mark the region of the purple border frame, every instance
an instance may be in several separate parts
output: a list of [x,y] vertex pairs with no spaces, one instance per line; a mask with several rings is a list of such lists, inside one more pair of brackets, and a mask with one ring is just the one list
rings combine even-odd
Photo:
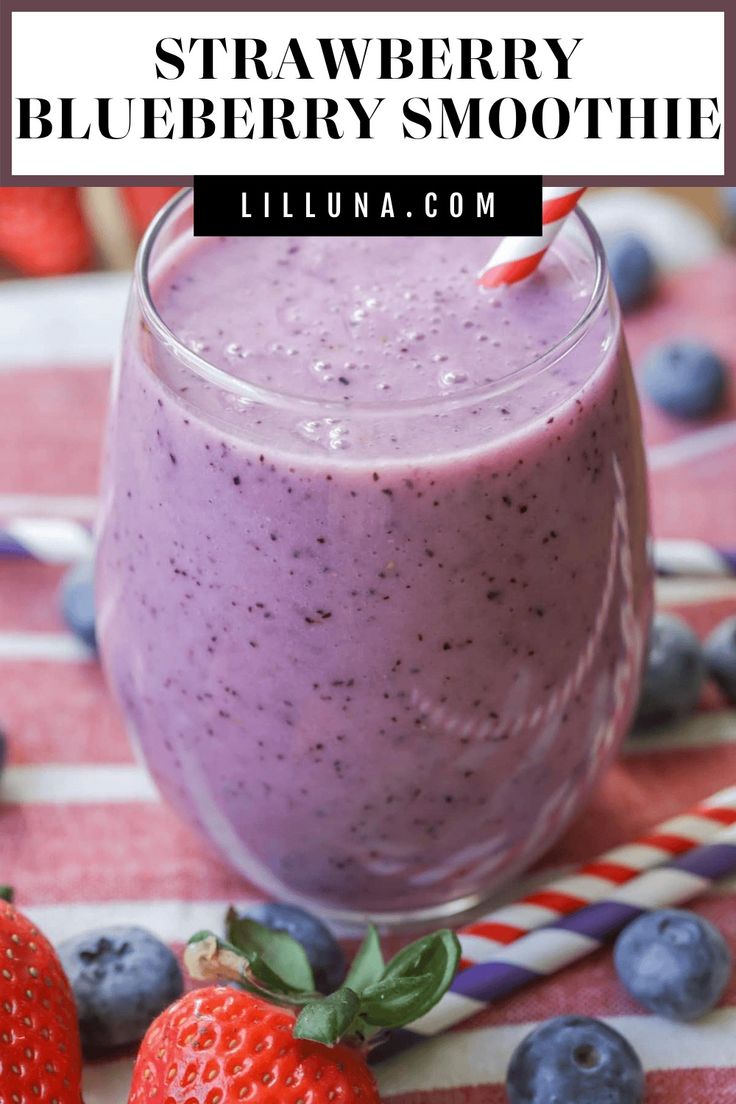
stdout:
[[[175,12],[202,10],[202,4],[185,0],[156,0],[152,3],[144,3],[140,0],[119,0],[115,3],[95,3],[90,0],[76,0],[72,8],[62,0],[0,0],[0,185],[82,184],[87,185],[135,184],[140,185],[191,185],[192,177],[170,176],[137,176],[125,177],[106,175],[77,177],[69,176],[13,176],[11,172],[12,87],[11,18],[13,11],[144,11],[155,10]],[[727,55],[724,59],[725,80],[723,112],[724,142],[724,176],[700,175],[671,177],[594,175],[586,178],[585,184],[650,185],[721,185],[736,184],[736,140],[732,140],[734,128],[726,105],[736,103],[736,65],[729,65]],[[724,53],[729,42],[736,43],[736,0],[722,0],[722,6],[698,8],[702,11],[716,11],[724,14]],[[576,0],[564,0],[555,4],[547,0],[532,0],[520,10],[549,11],[561,10],[582,11],[596,10],[598,6]],[[646,10],[663,12],[692,11],[698,6],[692,2],[650,0]],[[409,11],[444,10],[448,5],[440,0],[403,0],[401,8]],[[371,0],[358,6],[360,10],[395,11],[398,5],[387,0]],[[630,1],[617,4],[607,4],[599,10],[628,12],[641,10],[641,5]],[[274,10],[293,11],[315,10],[315,3],[308,0],[292,0],[287,8]],[[493,8],[478,0],[464,0],[463,10],[493,13]],[[241,12],[249,10],[235,0],[219,0],[217,10]],[[545,176],[545,183],[555,185],[575,185],[581,181],[565,176]],[[344,0],[317,0],[320,10],[345,10]],[[252,4],[252,10],[262,10],[263,4]],[[505,10],[516,5],[498,4]]]

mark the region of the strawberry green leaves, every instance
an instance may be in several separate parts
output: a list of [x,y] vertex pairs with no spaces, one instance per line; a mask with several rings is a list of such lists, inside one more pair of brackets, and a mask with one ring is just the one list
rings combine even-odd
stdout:
[[[459,944],[455,935],[447,930],[425,936],[403,949],[385,966],[376,931],[371,925],[346,979],[345,986],[324,1000],[308,1002],[300,1014],[295,1028],[299,1036],[330,1044],[347,1034],[365,1037],[381,1029],[401,1027],[416,1020],[436,1004],[447,990],[456,972],[460,954]],[[338,1007],[343,1017],[339,1024],[336,1012]]]
[[229,909],[226,919],[228,941],[250,958],[257,958],[292,990],[314,992],[315,986],[312,971],[307,955],[301,944],[284,932],[270,929],[249,918],[240,918],[234,909]]
[[369,925],[366,935],[352,963],[345,980],[345,986],[359,993],[369,986],[379,981],[385,970],[384,961],[377,932],[373,925]]
[[[456,973],[460,955],[460,947],[456,934],[445,929],[423,937],[401,950],[389,963],[383,975],[382,982],[387,985],[392,981],[427,979],[423,987],[418,988],[403,1024],[411,1022],[426,1014],[439,1000],[449,987]],[[384,1026],[401,1026],[398,1024],[389,1024],[384,1021],[375,1021]]]
[[343,987],[326,997],[309,1003],[301,1011],[292,1033],[295,1037],[319,1042],[329,1045],[334,1045],[341,1039],[349,1035],[356,1024],[361,1007],[361,1001],[357,994],[348,988]]
[[231,909],[227,917],[227,943],[206,931],[193,937],[185,954],[185,963],[195,980],[233,980],[252,993],[277,1004],[292,1006],[298,1013],[293,1035],[331,1045],[349,1036],[362,1040],[384,1029],[399,1028],[423,1016],[443,997],[456,972],[461,949],[454,933],[444,930],[425,936],[401,950],[387,965],[384,961],[376,929],[371,924],[342,987],[326,997],[315,992],[311,968],[301,945],[284,932],[274,931],[249,918],[241,919]]
[[419,1017],[415,1014],[416,1008],[423,1007],[426,1002],[428,994],[434,994],[436,987],[434,980],[428,973],[412,977],[387,978],[366,989],[362,995],[361,1004],[362,1014],[367,1024],[388,1028],[399,1027]]
[[[421,938],[401,950],[361,992],[361,1016],[368,1026],[382,1028],[396,1028],[412,1022],[422,1016],[439,1001],[448,988],[456,972],[460,955],[460,947],[456,936],[450,930],[442,930]],[[377,940],[375,929],[370,928],[346,983],[350,985],[352,972],[361,962],[361,957],[371,939]]]
[[284,1007],[298,1007],[314,999],[315,995],[311,990],[305,990],[293,985],[276,971],[252,944],[246,946],[246,940],[242,938],[240,947],[220,939],[212,932],[202,931],[191,938],[184,952],[184,963],[191,977],[196,981],[215,982],[231,981],[252,994]]

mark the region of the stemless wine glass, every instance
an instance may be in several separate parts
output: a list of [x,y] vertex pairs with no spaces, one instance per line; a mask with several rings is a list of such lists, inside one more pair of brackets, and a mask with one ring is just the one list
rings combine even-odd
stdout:
[[[97,561],[98,626],[104,667],[127,722],[163,794],[242,874],[268,891],[343,918],[407,921],[457,913],[480,903],[499,883],[530,864],[565,828],[618,746],[631,718],[651,604],[645,475],[638,410],[617,306],[599,239],[583,213],[570,218],[546,264],[568,262],[583,291],[575,324],[545,346],[540,320],[554,315],[549,284],[530,285],[528,313],[515,315],[516,338],[540,338],[527,360],[483,383],[456,376],[436,393],[345,402],[247,372],[247,360],[232,372],[159,309],[162,291],[201,274],[203,290],[217,261],[220,274],[236,249],[231,241],[193,239],[191,195],[183,192],[157,217],[140,249],[112,396]],[[505,299],[488,300],[489,327],[502,321]],[[248,289],[246,262],[229,275]],[[323,249],[362,249],[342,238]],[[485,342],[489,357],[503,340]]]

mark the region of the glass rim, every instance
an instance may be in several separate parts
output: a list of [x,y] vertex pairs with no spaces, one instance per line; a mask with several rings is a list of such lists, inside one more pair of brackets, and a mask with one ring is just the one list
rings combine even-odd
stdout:
[[590,218],[577,206],[571,216],[581,227],[592,248],[595,273],[590,295],[583,311],[572,327],[548,349],[508,373],[500,380],[481,384],[458,395],[445,394],[423,398],[351,402],[349,406],[340,400],[302,395],[269,387],[235,376],[214,364],[186,345],[162,318],[154,302],[149,279],[152,254],[161,232],[181,206],[192,199],[193,190],[190,186],[178,192],[163,206],[148,226],[137,251],[133,275],[134,286],[142,313],[154,336],[172,351],[178,360],[202,380],[245,401],[325,415],[336,413],[343,419],[357,415],[384,418],[404,413],[417,414],[454,410],[505,394],[552,367],[582,339],[604,302],[609,282],[605,252],[601,239]]

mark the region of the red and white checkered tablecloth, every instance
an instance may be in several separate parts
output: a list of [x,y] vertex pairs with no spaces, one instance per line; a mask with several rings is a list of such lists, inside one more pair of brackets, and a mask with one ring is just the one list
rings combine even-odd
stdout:
[[[24,561],[0,563],[0,721],[10,740],[10,765],[0,787],[1,880],[16,885],[19,903],[54,940],[108,922],[139,922],[175,944],[200,927],[219,927],[226,904],[251,900],[259,894],[219,862],[159,800],[143,768],[135,761],[97,665],[65,631],[55,608],[60,569]],[[114,275],[0,286],[0,517],[44,514],[93,517],[101,434],[111,358],[123,309],[126,281]],[[503,1078],[510,1051],[535,1022],[558,1013],[575,1012],[604,1017],[631,1039],[647,1070],[648,1104],[736,1104],[736,981],[717,1010],[696,1026],[675,1026],[643,1013],[618,986],[606,951],[502,1002],[450,1034],[388,1064],[379,1074],[383,1093],[394,1104],[496,1104],[504,1101]],[[652,476],[654,525],[658,536],[695,536],[736,547],[736,255],[723,255],[699,271],[670,278],[651,309],[626,321],[635,364],[648,344],[678,334],[698,335],[721,350],[735,372],[729,409],[714,423],[684,432],[645,407]],[[696,716],[631,744],[600,786],[594,801],[532,876],[535,881],[617,843],[736,779],[736,716],[710,687]],[[660,583],[658,601],[682,614],[701,635],[736,607],[736,580],[676,581]],[[125,1104],[131,1058],[89,1066],[86,1072],[86,1104]],[[736,947],[736,879],[700,901],[697,908],[716,922]]]

